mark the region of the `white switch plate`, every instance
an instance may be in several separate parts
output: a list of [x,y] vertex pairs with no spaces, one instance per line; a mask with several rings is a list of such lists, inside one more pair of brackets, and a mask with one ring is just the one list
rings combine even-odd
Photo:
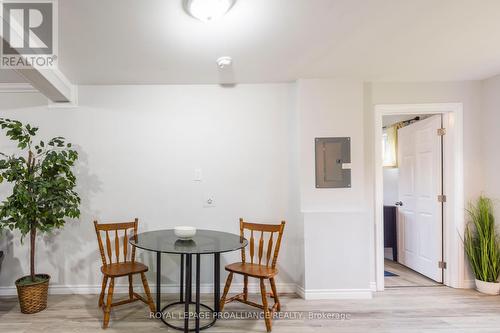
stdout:
[[351,163],[342,163],[342,169],[352,169],[352,167]]
[[194,176],[193,180],[196,181],[202,181],[202,169],[200,168],[198,168],[194,170]]
[[204,207],[207,208],[215,207],[216,205],[216,204],[215,200],[213,196],[205,196],[204,203]]

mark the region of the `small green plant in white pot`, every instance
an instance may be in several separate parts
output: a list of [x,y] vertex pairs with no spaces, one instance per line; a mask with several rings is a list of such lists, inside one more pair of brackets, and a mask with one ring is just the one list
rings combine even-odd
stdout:
[[465,228],[464,245],[471,267],[475,276],[476,288],[481,293],[492,295],[496,295],[500,294],[500,284],[498,281],[500,270],[500,244],[493,213],[493,205],[491,199],[481,196],[475,204],[469,204],[467,211],[470,219]]

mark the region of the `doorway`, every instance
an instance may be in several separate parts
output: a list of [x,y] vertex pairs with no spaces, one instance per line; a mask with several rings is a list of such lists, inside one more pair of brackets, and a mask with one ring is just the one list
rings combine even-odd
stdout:
[[[420,115],[430,120],[434,114],[442,117],[442,127],[446,129],[446,133],[443,139],[442,148],[443,155],[442,166],[445,177],[442,177],[442,192],[447,197],[442,206],[441,212],[443,219],[441,230],[442,241],[436,243],[441,245],[441,260],[438,260],[439,252],[432,251],[434,257],[430,258],[429,252],[410,253],[419,247],[415,245],[415,239],[406,239],[407,249],[398,251],[410,257],[404,264],[423,270],[423,264],[427,259],[427,268],[433,270],[432,275],[434,281],[439,281],[439,272],[441,272],[441,280],[444,285],[459,288],[467,286],[465,279],[465,257],[461,240],[463,234],[464,222],[463,211],[464,207],[463,184],[463,118],[461,103],[439,103],[437,104],[415,104],[381,105],[375,105],[374,133],[375,171],[375,278],[376,290],[380,291],[385,289],[384,273],[385,257],[383,212],[384,208],[384,190],[383,145],[383,134],[382,129],[384,116],[405,116]],[[421,206],[410,202],[406,207],[413,208],[415,213]],[[420,232],[428,236],[430,228]],[[438,229],[432,229],[436,232],[431,235],[440,234]],[[428,159],[419,163],[430,163]],[[439,214],[439,210],[435,210],[436,214]],[[425,270],[427,275],[431,274]]]
[[383,115],[382,139],[384,168],[383,172],[384,204],[383,212],[384,244],[384,280],[386,287],[433,286],[443,283],[443,180],[443,116],[439,114],[409,115]]

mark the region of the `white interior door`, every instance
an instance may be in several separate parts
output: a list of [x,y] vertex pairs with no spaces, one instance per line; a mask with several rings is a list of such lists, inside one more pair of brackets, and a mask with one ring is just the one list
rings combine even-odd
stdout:
[[438,282],[442,282],[442,269],[438,266],[442,258],[442,203],[438,201],[438,196],[442,194],[442,137],[438,135],[438,130],[441,126],[441,114],[422,120],[398,130],[399,195],[400,203],[398,210],[398,230],[401,247],[399,259],[400,263]]

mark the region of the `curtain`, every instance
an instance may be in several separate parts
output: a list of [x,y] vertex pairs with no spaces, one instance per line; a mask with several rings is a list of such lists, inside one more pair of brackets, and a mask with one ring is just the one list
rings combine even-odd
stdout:
[[398,167],[397,154],[397,131],[400,126],[397,124],[391,126],[383,129],[383,165],[385,167]]

